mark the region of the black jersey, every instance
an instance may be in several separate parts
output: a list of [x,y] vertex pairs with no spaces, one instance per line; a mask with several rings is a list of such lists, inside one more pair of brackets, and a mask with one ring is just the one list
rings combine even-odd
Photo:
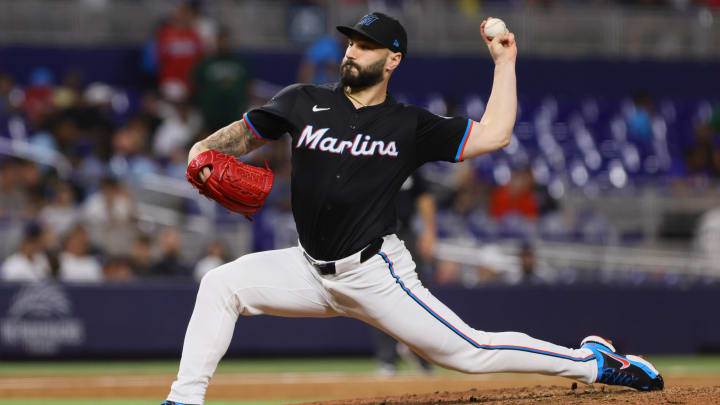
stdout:
[[288,132],[292,138],[292,164],[291,187],[292,208],[301,245],[314,258],[320,260],[336,260],[359,251],[375,238],[394,232],[396,224],[395,196],[408,176],[425,162],[440,160],[455,162],[460,161],[473,121],[459,117],[451,118],[438,116],[418,107],[397,103],[389,93],[383,103],[356,109],[344,93],[340,83],[321,86],[296,84],[283,89],[265,105],[244,114],[244,120],[257,137],[273,141]]

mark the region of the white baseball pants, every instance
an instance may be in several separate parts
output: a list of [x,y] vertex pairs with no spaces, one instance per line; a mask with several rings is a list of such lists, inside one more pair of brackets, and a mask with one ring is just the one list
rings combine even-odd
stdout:
[[587,383],[596,381],[597,368],[592,352],[586,349],[571,349],[532,338],[525,334],[514,332],[493,333],[476,330],[467,325],[427,290],[418,279],[413,261],[403,242],[394,235],[387,235],[379,253],[363,263],[359,263],[359,253],[336,262],[337,274],[322,275],[305,259],[301,246],[250,254],[212,270],[202,278],[193,313],[187,329],[177,380],[172,384],[169,400],[190,404],[202,404],[209,381],[222,357],[227,351],[238,315],[255,315],[264,314],[288,317],[322,317],[345,316],[356,318],[383,330],[408,346],[421,356],[440,366],[467,373],[526,372],[569,377]]

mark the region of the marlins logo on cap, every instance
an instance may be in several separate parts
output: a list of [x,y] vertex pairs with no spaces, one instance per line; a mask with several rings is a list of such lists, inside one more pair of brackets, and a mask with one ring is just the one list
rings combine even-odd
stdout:
[[368,26],[379,19],[379,17],[373,14],[371,14],[364,16],[358,23],[358,25],[363,25]]
[[405,30],[398,20],[382,13],[374,12],[363,16],[358,23],[353,26],[338,26],[337,28],[340,32],[349,37],[355,35],[366,38],[383,46],[394,52],[401,52],[404,57],[407,53],[407,35]]

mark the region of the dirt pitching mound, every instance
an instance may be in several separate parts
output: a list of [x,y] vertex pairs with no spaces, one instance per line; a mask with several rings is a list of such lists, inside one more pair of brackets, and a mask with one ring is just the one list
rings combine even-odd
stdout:
[[310,403],[305,405],[427,405],[442,404],[446,405],[485,404],[519,405],[532,404],[618,404],[622,403],[631,404],[650,404],[654,405],[669,404],[720,404],[720,386],[704,387],[673,387],[667,388],[663,391],[647,392],[638,392],[632,389],[601,386],[595,387],[590,386],[573,388],[568,386],[563,387],[555,385],[549,386],[538,385],[533,387],[505,389],[481,390],[474,389],[463,392],[437,392],[429,394],[414,394],[401,396],[319,402]]

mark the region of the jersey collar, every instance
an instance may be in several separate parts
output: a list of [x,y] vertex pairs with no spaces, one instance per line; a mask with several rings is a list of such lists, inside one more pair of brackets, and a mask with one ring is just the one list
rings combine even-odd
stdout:
[[397,102],[391,94],[390,92],[386,92],[386,99],[380,104],[357,108],[356,109],[352,102],[344,93],[344,87],[341,82],[335,83],[335,87],[334,91],[341,96],[347,105],[349,105],[352,110],[363,111],[377,109],[385,107],[391,106],[397,103]]

